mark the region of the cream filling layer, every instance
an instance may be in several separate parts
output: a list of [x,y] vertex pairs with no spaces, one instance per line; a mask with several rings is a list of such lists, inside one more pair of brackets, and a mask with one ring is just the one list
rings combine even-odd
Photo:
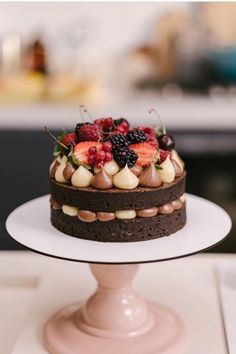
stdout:
[[80,221],[87,222],[93,222],[97,220],[105,222],[110,221],[116,218],[117,219],[126,220],[133,219],[137,217],[147,218],[150,217],[154,217],[159,214],[162,215],[170,214],[182,207],[185,201],[185,195],[183,194],[180,198],[175,200],[171,202],[158,207],[153,207],[140,210],[118,210],[114,212],[95,212],[87,210],[82,210],[78,207],[66,205],[65,204],[60,206],[58,203],[51,198],[50,201],[52,208],[56,210],[60,210],[61,209],[64,214],[71,216],[77,216]]

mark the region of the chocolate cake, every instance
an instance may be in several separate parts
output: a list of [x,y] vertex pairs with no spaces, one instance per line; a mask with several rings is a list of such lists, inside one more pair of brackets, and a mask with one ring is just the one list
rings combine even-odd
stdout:
[[64,233],[78,238],[106,242],[129,242],[149,240],[173,234],[184,226],[186,222],[186,210],[184,197],[186,173],[183,161],[176,151],[174,138],[166,132],[163,122],[161,120],[161,127],[155,129],[144,125],[131,128],[128,121],[124,118],[114,119],[109,117],[77,124],[74,133],[64,133],[58,138],[53,137],[57,142],[54,149],[55,158],[50,167],[51,209],[51,222],[53,226]]

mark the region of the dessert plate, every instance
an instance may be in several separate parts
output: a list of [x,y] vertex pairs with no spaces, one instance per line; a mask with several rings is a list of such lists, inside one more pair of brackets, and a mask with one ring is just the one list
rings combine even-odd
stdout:
[[45,255],[68,260],[92,263],[122,264],[135,263],[141,263],[163,261],[188,256],[207,249],[216,245],[225,239],[231,228],[231,220],[227,213],[220,207],[214,203],[207,200],[190,194],[186,194],[187,212],[187,223],[182,230],[178,231],[170,236],[148,241],[115,243],[107,243],[78,239],[64,234],[54,228],[50,222],[49,195],[43,196],[32,200],[15,209],[9,216],[6,223],[6,227],[10,235],[18,242],[24,245],[34,251]]

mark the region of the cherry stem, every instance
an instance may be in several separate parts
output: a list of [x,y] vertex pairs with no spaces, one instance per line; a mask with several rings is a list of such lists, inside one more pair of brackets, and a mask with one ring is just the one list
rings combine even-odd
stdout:
[[79,105],[79,110],[82,122],[83,124],[85,121],[85,119],[83,114],[84,110],[84,106],[83,105]]
[[49,130],[46,126],[44,128],[47,133],[48,133],[51,138],[52,138],[59,144],[66,149],[69,150],[69,148],[57,139]]
[[149,113],[150,114],[154,113],[161,123],[161,127],[162,127],[163,134],[166,134],[166,130],[165,125],[162,119],[158,113],[154,108],[152,108],[148,111]]
[[86,113],[92,123],[93,123],[93,119],[91,115],[88,111],[84,105],[79,106],[82,108],[84,113]]

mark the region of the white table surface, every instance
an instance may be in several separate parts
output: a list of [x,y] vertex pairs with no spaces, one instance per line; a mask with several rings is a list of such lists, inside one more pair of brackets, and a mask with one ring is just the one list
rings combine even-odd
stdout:
[[[47,354],[40,341],[41,329],[45,320],[56,311],[65,305],[86,298],[94,289],[96,284],[86,264],[64,261],[50,258],[29,252],[5,252],[1,251],[0,257],[0,354]],[[189,329],[189,343],[186,354],[228,354],[217,289],[216,268],[219,264],[224,264],[228,262],[236,262],[236,255],[210,254],[202,254],[187,258],[167,262],[146,264],[141,266],[138,274],[134,282],[134,287],[138,293],[149,299],[158,300],[175,309],[182,315]]]

